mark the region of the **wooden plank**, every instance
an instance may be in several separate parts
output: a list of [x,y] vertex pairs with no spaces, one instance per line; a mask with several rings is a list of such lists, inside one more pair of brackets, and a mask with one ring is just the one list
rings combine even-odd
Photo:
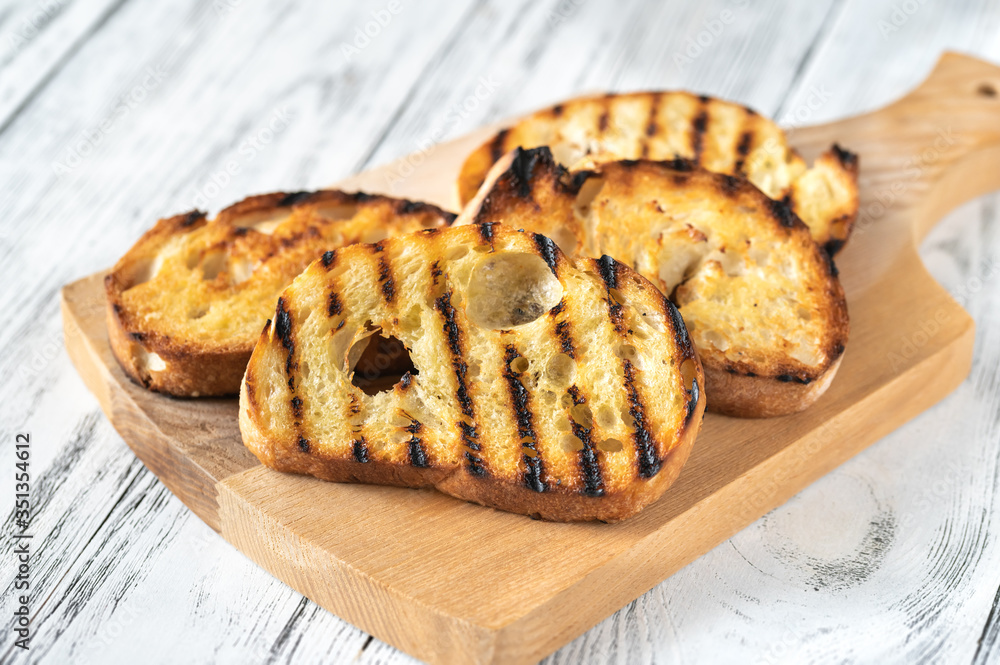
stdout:
[[[978,83],[1000,76],[999,68],[958,56],[945,57],[929,80],[907,98],[875,114],[799,131],[803,145],[825,145],[838,136],[855,142],[869,159],[863,202],[876,192],[871,186],[901,177],[905,155],[931,147],[943,118],[954,124],[955,141],[940,148],[940,160],[926,168],[918,185],[854,242],[841,263],[853,319],[853,345],[832,388],[812,409],[788,418],[751,421],[708,416],[695,453],[672,492],[635,518],[618,525],[572,525],[540,523],[455,502],[431,493],[393,501],[396,490],[324,483],[256,468],[219,479],[222,531],[226,538],[274,573],[325,606],[393,644],[434,663],[469,658],[484,662],[530,662],[555,648],[775,506],[943,396],[966,376],[971,356],[971,320],[924,271],[913,246],[914,234],[923,234],[935,218],[956,203],[1000,186],[996,173],[986,167],[1000,158],[1000,131],[992,99],[979,93]],[[896,351],[895,331],[915,331],[930,320],[939,327],[910,353]],[[461,160],[441,161],[466,151],[444,147],[430,158],[446,183],[452,182]],[[474,551],[440,545],[462,540],[447,536],[447,528],[470,529],[487,545]],[[167,398],[145,394],[137,397],[135,418],[156,422],[158,408]],[[506,593],[454,594],[454,588],[495,588]],[[199,447],[173,441],[195,455]],[[106,333],[81,327],[85,336]]]

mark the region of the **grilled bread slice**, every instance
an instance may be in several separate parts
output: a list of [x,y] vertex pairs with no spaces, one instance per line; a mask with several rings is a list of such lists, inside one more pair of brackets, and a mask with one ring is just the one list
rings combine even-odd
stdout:
[[455,216],[430,205],[360,193],[321,191],[253,196],[222,211],[211,221],[198,211],[161,220],[120,259],[106,279],[108,333],[114,354],[129,377],[150,389],[180,396],[237,395],[241,380],[261,326],[272,310],[279,294],[301,270],[327,250],[356,242],[370,242],[394,235],[450,225]]
[[613,255],[659,286],[678,306],[704,365],[709,410],[742,417],[766,417],[796,412],[810,405],[826,390],[839,365],[849,330],[846,301],[831,258],[812,241],[808,230],[784,202],[771,200],[743,178],[712,173],[686,161],[656,162],[641,160],[603,163],[597,171],[570,173],[555,162],[548,148],[514,151],[499,161],[481,190],[455,223],[498,221],[561,239],[565,250],[592,256]]
[[534,113],[494,136],[468,157],[458,178],[459,199],[464,206],[476,193],[492,164],[515,147],[550,146],[557,160],[573,171],[591,169],[603,162],[630,159],[670,160],[682,157],[716,173],[745,176],[773,200],[788,200],[793,211],[808,225],[815,240],[833,256],[846,241],[858,213],[857,156],[835,145],[816,160],[811,170],[787,142],[785,134],[774,122],[745,107],[717,99],[680,92],[647,92],[580,98]]
[[[492,224],[426,231],[369,245],[355,245],[328,253],[302,273],[280,296],[273,321],[265,326],[247,369],[240,398],[240,428],[245,444],[267,467],[336,481],[431,487],[459,498],[508,511],[559,521],[624,520],[658,497],[676,478],[699,428],[704,407],[702,371],[682,321],[673,305],[646,279],[610,258],[568,260],[550,239]],[[393,349],[408,356],[413,369],[373,387],[374,372],[358,368],[366,355],[373,370],[393,363]]]

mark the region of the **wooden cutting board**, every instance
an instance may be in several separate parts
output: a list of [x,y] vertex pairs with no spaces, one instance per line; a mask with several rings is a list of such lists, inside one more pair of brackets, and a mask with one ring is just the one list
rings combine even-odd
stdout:
[[[861,213],[853,237],[838,259],[852,321],[851,339],[841,368],[828,393],[807,411],[790,417],[751,421],[708,414],[693,453],[675,486],[641,514],[621,524],[552,524],[468,504],[432,491],[336,484],[275,472],[261,466],[240,444],[236,400],[181,400],[150,393],[128,381],[113,359],[107,341],[101,273],[70,284],[61,292],[66,344],[77,369],[113,424],[145,465],[196,514],[264,568],[333,613],[418,658],[435,663],[532,663],[552,652],[943,397],[965,379],[972,359],[974,322],[926,272],[915,249],[925,233],[955,205],[1000,187],[1000,68],[962,55],[946,54],[923,85],[899,101],[873,113],[791,132],[791,143],[810,160],[835,141],[861,154]],[[453,181],[464,156],[489,133],[484,130],[349,179],[337,186],[423,199],[454,209]]]

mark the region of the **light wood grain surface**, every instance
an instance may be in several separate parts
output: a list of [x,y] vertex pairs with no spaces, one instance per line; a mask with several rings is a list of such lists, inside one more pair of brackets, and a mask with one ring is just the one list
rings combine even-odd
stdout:
[[[494,120],[576,93],[608,88],[679,87],[728,96],[794,126],[829,120],[880,106],[919,82],[946,46],[1000,62],[1000,8],[993,2],[926,3],[853,0],[811,3],[550,1],[534,3],[408,2],[366,47],[346,57],[341,46],[389,3],[143,2],[15,2],[0,6],[0,302],[9,322],[0,329],[0,457],[13,466],[13,434],[28,430],[33,439],[35,561],[32,651],[14,650],[9,635],[13,566],[4,558],[2,662],[413,662],[309,602],[242,557],[176,500],[127,450],[73,371],[62,348],[57,295],[62,284],[108,266],[158,216],[201,205],[213,211],[251,192],[320,186]],[[966,205],[934,230],[921,247],[929,270],[976,319],[977,337],[972,376],[947,400],[826,477],[553,655],[552,662],[993,662],[1000,658],[1000,548],[996,543],[1000,433],[1000,239],[994,194]],[[11,515],[13,468],[0,474],[0,514]],[[7,543],[13,526],[6,519],[0,533]],[[220,176],[233,161],[239,173]]]

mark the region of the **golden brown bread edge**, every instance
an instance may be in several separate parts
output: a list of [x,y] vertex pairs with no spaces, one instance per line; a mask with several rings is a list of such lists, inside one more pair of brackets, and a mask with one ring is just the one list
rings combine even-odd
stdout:
[[[808,229],[783,202],[770,200],[747,180],[708,172],[687,160],[677,159],[672,161],[622,160],[621,164],[634,165],[648,164],[685,177],[695,176],[718,181],[720,191],[730,196],[741,192],[770,203],[776,223],[810,239],[808,246],[816,251],[826,269],[825,284],[831,295],[834,325],[825,352],[831,360],[821,371],[805,373],[778,365],[765,374],[727,359],[723,360],[698,352],[704,370],[709,411],[740,418],[765,418],[794,414],[811,406],[829,387],[841,364],[850,328],[846,299],[834,262],[825,249],[813,243]],[[512,210],[525,214],[543,211],[546,206],[560,207],[557,220],[571,233],[564,236],[562,246],[579,251],[583,248],[583,225],[577,215],[573,201],[589,178],[598,175],[599,171],[570,172],[555,161],[547,147],[528,150],[516,148],[495,162],[481,187],[455,221],[455,225],[482,223],[497,215],[497,211]],[[530,229],[556,236],[560,229],[536,228]]]
[[[323,458],[311,453],[296,453],[280,462],[261,456],[261,451],[274,450],[254,416],[255,411],[245,407],[254,403],[244,382],[240,395],[239,426],[244,443],[267,466],[283,472],[302,474],[333,482],[360,483],[423,489],[435,489],[450,496],[477,504],[548,521],[563,522],[588,521],[618,522],[635,515],[669,488],[676,480],[689,457],[705,411],[705,393],[701,391],[694,411],[678,443],[663,459],[658,473],[634,491],[609,494],[596,499],[582,494],[551,491],[538,493],[523,485],[495,478],[474,478],[455,469],[437,468],[419,468],[402,464],[385,464],[363,463],[347,458]],[[247,378],[252,387],[254,379],[248,371]]]
[[[658,462],[658,469],[653,476],[629,483],[627,491],[610,492],[596,497],[550,484],[543,493],[511,478],[497,478],[488,474],[474,477],[463,467],[418,467],[411,464],[376,462],[349,457],[324,455],[311,445],[279,445],[267,435],[266,426],[258,421],[259,380],[253,358],[248,365],[240,393],[239,424],[244,443],[264,465],[280,471],[309,475],[332,482],[353,482],[414,488],[433,488],[454,497],[489,507],[551,521],[593,521],[616,522],[629,518],[657,499],[676,480],[689,456],[703,418],[706,404],[702,367],[677,309],[647,280],[627,266],[607,257],[598,260],[585,258],[575,259],[574,264],[583,265],[629,297],[640,288],[634,282],[645,285],[645,292],[656,299],[667,313],[665,336],[678,346],[678,366],[688,361],[693,361],[692,385],[686,404],[686,413],[675,444]],[[538,253],[553,265],[569,261],[551,241],[536,242]],[[267,322],[254,353],[264,353],[271,334],[272,321]],[[491,234],[511,233],[508,229],[495,224],[486,224]]]
[[[614,104],[625,102],[646,104],[650,115],[642,129],[633,138],[641,144],[627,149],[635,152],[617,154],[617,159],[686,160],[716,173],[747,177],[747,161],[752,160],[750,167],[762,160],[784,160],[778,149],[787,149],[787,163],[805,165],[798,153],[787,146],[787,138],[777,125],[751,108],[717,98],[680,91],[645,91],[629,93],[611,93],[573,98],[532,113],[501,129],[467,156],[456,181],[456,197],[464,209],[480,189],[490,169],[501,157],[517,147],[528,149],[539,147],[544,143],[523,141],[522,133],[537,132],[540,125],[572,122],[577,133],[586,128],[596,132],[595,140],[617,134],[619,139],[628,137],[628,131],[616,126]],[[859,211],[857,180],[859,165],[858,155],[836,144],[817,158],[808,174],[829,173],[845,191],[830,211],[822,216],[821,227],[814,232],[815,238],[831,256],[835,256],[848,240]],[[713,122],[733,121],[733,117],[716,118],[717,114],[729,116],[738,115],[742,126],[732,132],[735,142],[725,149],[731,151],[721,163],[707,168],[704,162],[712,151],[719,152],[720,148],[705,138],[712,133]],[[809,178],[803,178],[799,178],[787,184],[774,200],[784,200],[797,213],[811,205],[805,185]],[[685,112],[666,123],[662,115],[667,99],[684,99]],[[670,150],[665,151],[663,138],[672,132],[676,135]],[[684,124],[688,131],[664,130],[665,124]],[[570,164],[563,164],[575,172],[580,168]],[[602,108],[598,118],[591,112]]]
[[[134,321],[122,305],[122,294],[127,287],[123,273],[133,251],[144,243],[190,231],[211,223],[204,212],[196,210],[160,220],[142,236],[118,262],[104,280],[106,299],[106,321],[110,347],[116,360],[128,378],[148,390],[181,397],[236,396],[255,344],[253,339],[243,343],[232,340],[224,344],[196,345],[179,343]],[[362,192],[344,192],[337,190],[317,190],[313,191],[279,192],[251,196],[233,204],[220,212],[216,219],[236,219],[292,210],[299,206],[322,204],[356,205],[374,201],[393,203],[402,215],[429,213],[438,215],[447,226],[456,215],[429,204]],[[143,358],[149,354],[157,354],[170,368],[170,372],[151,373],[143,369]],[[317,245],[315,255],[319,256],[330,247]],[[288,283],[296,275],[289,274]]]
[[[176,395],[223,395],[236,393],[253,346],[234,344],[218,349],[193,349],[156,333],[140,330],[141,326],[134,324],[121,304],[122,280],[119,268],[129,258],[127,253],[105,278],[106,306],[106,320],[110,346],[114,356],[125,373],[132,381],[152,391]],[[179,230],[206,224],[205,213],[194,211],[162,220],[143,235],[139,243],[153,236],[172,234]],[[154,378],[140,366],[143,354],[155,353],[172,367],[171,373]]]

